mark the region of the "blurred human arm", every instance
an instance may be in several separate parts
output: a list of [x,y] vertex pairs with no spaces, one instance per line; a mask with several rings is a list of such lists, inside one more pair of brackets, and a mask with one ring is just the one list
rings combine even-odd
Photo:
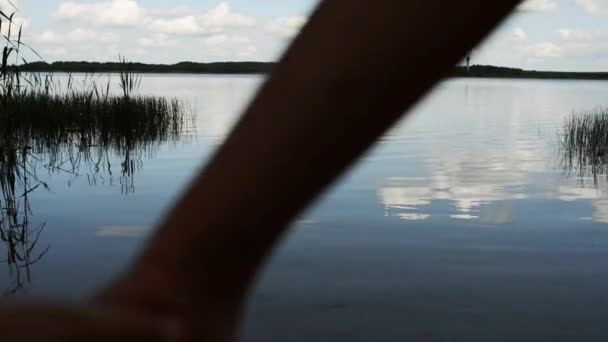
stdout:
[[303,31],[294,42],[224,144],[201,175],[196,178],[185,196],[175,207],[133,269],[103,296],[123,305],[130,305],[164,314],[173,314],[211,323],[209,329],[217,329],[216,337],[233,333],[242,305],[257,272],[291,221],[360,156],[408,109],[441,79],[503,18],[518,4],[517,0],[476,1],[472,0],[450,1],[434,0],[414,1],[392,0],[364,1],[332,0],[322,2]]

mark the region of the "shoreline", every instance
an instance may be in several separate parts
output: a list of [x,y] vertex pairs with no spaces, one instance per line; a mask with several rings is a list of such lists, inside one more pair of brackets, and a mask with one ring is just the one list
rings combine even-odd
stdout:
[[[119,73],[125,71],[144,74],[213,75],[264,75],[271,72],[275,64],[274,62],[220,62],[206,63],[184,62],[173,64],[120,63],[114,62],[101,63],[97,62],[56,62],[51,64],[44,62],[36,62],[14,67],[23,72],[38,73],[79,73],[96,74]],[[478,78],[501,79],[580,80],[608,80],[608,72],[579,72],[557,71],[541,71],[483,65],[474,65],[469,68],[458,66],[446,77],[451,78]]]

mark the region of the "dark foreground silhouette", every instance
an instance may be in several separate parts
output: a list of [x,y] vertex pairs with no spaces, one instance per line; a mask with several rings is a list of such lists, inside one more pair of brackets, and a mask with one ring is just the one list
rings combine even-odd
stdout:
[[373,4],[348,0],[332,0],[322,2],[302,32],[296,39],[244,114],[225,143],[167,218],[132,268],[117,281],[88,302],[71,305],[35,303],[6,307],[0,313],[0,339],[10,341],[229,341],[237,338],[242,309],[257,273],[292,221],[434,85],[450,73],[454,65],[519,3],[515,0],[445,2],[441,0],[414,1],[379,0]]

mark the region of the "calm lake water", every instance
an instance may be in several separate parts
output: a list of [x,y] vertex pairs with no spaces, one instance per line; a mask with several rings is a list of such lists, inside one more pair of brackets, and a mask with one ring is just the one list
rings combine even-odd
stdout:
[[[597,185],[590,179],[563,172],[558,147],[558,133],[566,115],[607,104],[608,82],[456,79],[445,82],[406,119],[385,136],[365,158],[294,225],[291,233],[262,276],[248,310],[243,334],[246,341],[400,341],[406,338],[436,340],[608,339],[604,325],[608,310],[608,186],[602,177]],[[158,144],[142,157],[129,183],[130,191],[124,191],[117,155],[114,172],[91,179],[92,169],[83,169],[78,176],[58,172],[38,174],[49,186],[49,190],[38,189],[30,194],[30,225],[46,224],[31,258],[44,254],[30,269],[30,280],[9,270],[0,273],[0,290],[24,284],[17,294],[80,298],[94,291],[127,266],[157,222],[219,145],[263,79],[257,76],[209,76],[145,75],[140,93],[184,99],[197,113],[196,132],[179,141]]]

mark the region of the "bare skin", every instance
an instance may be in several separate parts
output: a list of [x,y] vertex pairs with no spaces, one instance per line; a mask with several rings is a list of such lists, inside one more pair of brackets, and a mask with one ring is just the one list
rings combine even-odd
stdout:
[[140,258],[126,274],[86,305],[70,307],[60,305],[34,304],[0,311],[0,337],[24,340],[67,341],[188,341],[192,340],[229,341],[236,338],[242,308],[256,275],[292,220],[373,144],[375,140],[413,105],[518,4],[519,0],[459,1],[426,0],[422,1],[376,0],[371,7],[367,1],[331,0],[322,3],[247,110],[227,141],[169,216]]

